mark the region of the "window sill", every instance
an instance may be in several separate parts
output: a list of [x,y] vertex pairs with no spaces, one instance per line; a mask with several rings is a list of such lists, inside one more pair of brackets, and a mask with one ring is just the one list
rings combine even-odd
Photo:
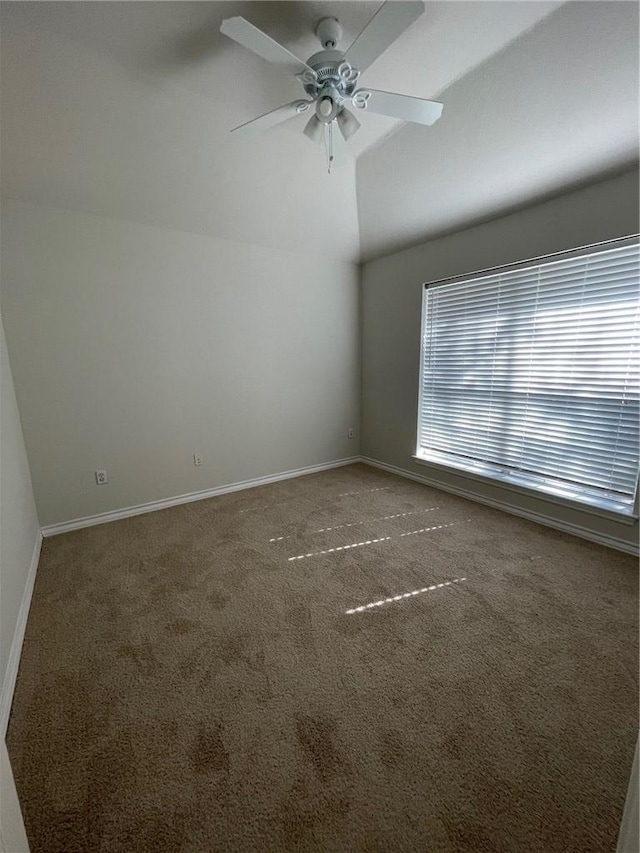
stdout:
[[535,488],[511,482],[507,477],[491,476],[472,471],[462,466],[447,464],[420,456],[414,454],[412,459],[419,464],[435,469],[452,473],[480,483],[494,486],[527,497],[536,498],[545,502],[555,504],[573,510],[586,513],[629,526],[635,524],[638,519],[638,515],[636,510],[631,514],[622,513],[596,506],[592,504],[558,496]]

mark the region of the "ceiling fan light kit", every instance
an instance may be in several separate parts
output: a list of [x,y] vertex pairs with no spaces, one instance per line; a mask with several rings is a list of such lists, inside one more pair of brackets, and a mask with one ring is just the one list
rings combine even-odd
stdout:
[[339,21],[333,17],[322,18],[315,31],[323,49],[304,62],[240,16],[222,21],[221,32],[266,60],[291,72],[299,79],[309,100],[298,99],[235,128],[231,131],[246,134],[272,127],[311,109],[315,105],[313,114],[304,127],[304,134],[315,143],[326,145],[329,171],[334,162],[334,148],[341,139],[347,142],[362,125],[346,106],[347,101],[358,111],[367,111],[429,126],[440,117],[443,107],[441,103],[415,97],[366,88],[356,89],[357,82],[367,67],[424,12],[423,0],[388,0],[381,7],[346,52],[336,49],[343,33]]

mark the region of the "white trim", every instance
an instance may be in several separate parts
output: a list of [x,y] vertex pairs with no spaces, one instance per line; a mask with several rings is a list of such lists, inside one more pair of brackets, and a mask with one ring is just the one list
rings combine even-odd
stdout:
[[636,490],[635,504],[633,510],[633,514],[626,514],[618,513],[570,498],[559,497],[543,490],[511,481],[497,474],[493,476],[454,464],[450,464],[414,454],[412,458],[416,464],[454,473],[472,480],[489,485],[496,485],[505,490],[514,492],[522,496],[527,496],[540,499],[566,508],[590,514],[626,525],[633,525],[638,519],[637,507],[638,501],[638,495]]
[[469,490],[448,485],[441,482],[371,458],[362,456],[361,462],[397,475],[492,507],[514,515],[519,516],[543,525],[566,532],[581,538],[596,542],[605,546],[638,556],[639,551],[638,547],[618,538],[595,532],[585,527],[556,519],[539,513],[513,506],[505,502],[485,497]]
[[18,671],[27,622],[40,554],[43,537],[42,533],[38,531],[21,601],[6,669],[0,695],[0,735],[3,739],[6,733]]
[[360,462],[362,457],[352,457],[256,478],[146,503],[42,527],[42,536],[47,537],[88,527],[176,506],[280,481],[320,472]]
[[631,234],[620,237],[541,255],[519,261],[473,271],[423,283],[423,287],[428,288],[448,283],[457,283],[470,278],[478,278],[527,267],[531,265],[539,266],[544,262],[553,262],[567,258],[579,257],[595,253],[594,250],[607,251],[605,247],[612,248],[618,248],[629,245],[635,245],[639,242],[640,234]]
[[560,521],[552,517],[516,507],[505,502],[484,497],[470,490],[447,485],[441,482],[365,456],[355,456],[349,458],[288,471],[169,498],[42,527],[42,536],[47,537],[162,509],[293,478],[361,462],[397,475],[501,510],[606,546],[635,555],[639,553],[638,548],[630,543],[620,539],[595,532],[582,526]]

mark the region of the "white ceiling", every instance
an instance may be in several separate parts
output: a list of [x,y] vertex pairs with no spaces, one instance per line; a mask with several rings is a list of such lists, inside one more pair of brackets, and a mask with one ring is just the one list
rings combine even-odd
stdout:
[[[300,84],[218,33],[222,18],[241,14],[304,59],[321,47],[312,32],[319,18],[337,15],[344,28],[343,48],[354,39],[379,6],[378,2],[259,2],[218,2],[2,2],[2,194],[10,198],[295,251],[329,254],[348,261],[360,260],[360,241],[369,256],[381,246],[392,247],[486,213],[488,189],[493,210],[533,190],[531,169],[514,194],[510,175],[522,175],[522,162],[544,150],[544,185],[567,178],[562,169],[573,168],[573,132],[562,127],[562,111],[570,101],[570,122],[590,116],[595,141],[576,147],[581,173],[628,158],[629,124],[619,120],[634,90],[636,71],[629,76],[629,55],[636,32],[629,36],[635,3],[479,2],[428,2],[426,12],[362,77],[370,86],[425,97],[443,96],[444,116],[433,128],[416,128],[366,113],[351,148],[358,157],[358,206],[354,162],[327,176],[323,153],[301,134],[304,116],[253,139],[234,139],[228,129],[299,96]],[[625,6],[624,14],[607,16],[607,38],[600,45],[598,19],[606,7]],[[482,81],[494,66],[489,100]],[[496,152],[500,152],[499,190],[495,192]],[[553,119],[550,130],[541,124],[546,106]],[[529,100],[535,107],[536,123],[526,121]],[[594,84],[599,96],[596,110],[590,97]],[[617,88],[603,104],[602,96],[613,84]],[[550,97],[546,105],[541,95],[550,85]],[[526,74],[518,73],[521,50]],[[574,62],[582,50],[587,57],[582,64]]]

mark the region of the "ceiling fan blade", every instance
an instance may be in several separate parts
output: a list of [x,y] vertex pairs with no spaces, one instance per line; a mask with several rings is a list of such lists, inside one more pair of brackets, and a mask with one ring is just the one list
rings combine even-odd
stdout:
[[296,75],[309,72],[316,78],[316,72],[309,66],[265,33],[241,17],[234,17],[223,20],[220,29],[222,33],[269,62],[282,68]]
[[371,89],[359,89],[352,97],[352,103],[356,108],[404,120],[429,126],[434,124],[442,114],[443,104],[439,102],[427,100],[411,96]]
[[298,100],[291,103],[284,105],[232,129],[231,132],[247,135],[266,130],[284,122],[308,110],[310,105],[314,102],[305,100]]
[[322,144],[324,137],[324,129],[326,125],[318,119],[314,112],[304,128],[303,132],[309,139],[317,144]]
[[362,72],[370,65],[424,12],[425,6],[423,0],[388,0],[378,10],[374,16],[349,48],[344,57],[351,65]]
[[358,131],[361,125],[354,115],[345,107],[343,107],[336,117],[336,121],[341,134],[344,140],[347,141]]

